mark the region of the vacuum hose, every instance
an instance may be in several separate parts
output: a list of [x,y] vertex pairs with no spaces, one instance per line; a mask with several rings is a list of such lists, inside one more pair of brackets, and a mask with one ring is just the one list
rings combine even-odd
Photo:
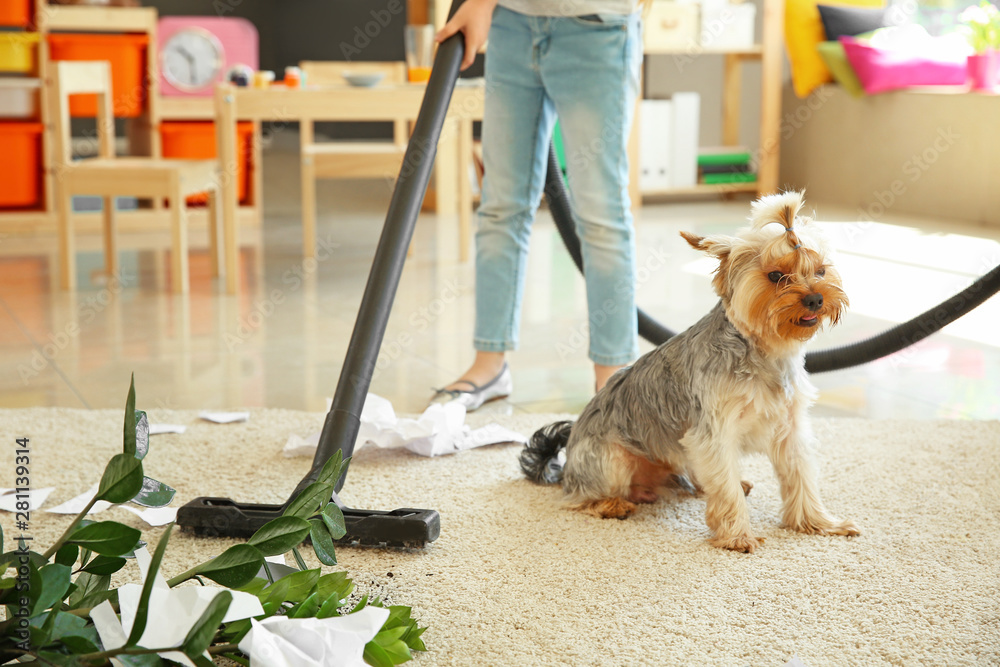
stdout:
[[[982,304],[1000,290],[1000,264],[953,297],[909,320],[869,338],[839,347],[806,353],[806,370],[811,373],[827,372],[865,364],[899,351],[938,331]],[[578,269],[583,272],[583,262],[570,203],[554,148],[550,147],[545,187],[544,191],[559,234]],[[637,309],[638,331],[643,338],[656,345],[662,344],[676,333],[653,319],[641,309]]]

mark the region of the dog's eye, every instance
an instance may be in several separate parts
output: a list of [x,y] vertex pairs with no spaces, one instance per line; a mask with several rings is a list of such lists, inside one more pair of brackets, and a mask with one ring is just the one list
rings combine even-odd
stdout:
[[778,283],[785,276],[779,271],[773,271],[768,274],[769,280],[774,283]]
[[825,275],[826,271],[825,267],[821,267],[816,271],[815,276],[818,278],[823,278]]

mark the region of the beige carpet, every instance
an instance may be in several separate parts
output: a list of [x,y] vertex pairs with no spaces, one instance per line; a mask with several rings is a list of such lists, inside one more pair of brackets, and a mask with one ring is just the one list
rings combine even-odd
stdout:
[[[559,488],[529,485],[518,472],[516,446],[495,446],[440,459],[424,459],[403,451],[359,450],[342,496],[353,506],[377,509],[417,507],[438,509],[442,518],[442,536],[424,551],[340,549],[339,558],[361,588],[412,608],[426,626],[427,653],[419,656],[416,665],[783,665],[796,654],[805,665],[967,665],[1000,663],[1000,424],[993,422],[878,422],[824,419],[815,425],[822,442],[823,492],[829,509],[860,524],[864,535],[855,539],[802,536],[776,527],[779,504],[775,480],[765,459],[748,459],[745,476],[757,483],[749,499],[753,525],[768,541],[754,556],[725,552],[707,546],[702,500],[680,499],[644,507],[628,521],[602,521],[558,508]],[[320,427],[324,415],[257,409],[246,424],[222,426],[198,421],[192,412],[151,411],[153,422],[189,424],[187,434],[154,436],[146,465],[147,473],[178,488],[177,504],[202,494],[229,496],[242,501],[281,502],[308,467],[308,459],[283,459],[280,450],[290,432],[306,435]],[[121,412],[35,409],[0,411],[0,430],[9,451],[5,486],[13,486],[13,440],[20,435],[32,438],[32,486],[56,486],[49,507],[81,492],[98,479],[106,458],[120,450]],[[230,542],[176,533],[163,566],[170,576],[223,550]],[[45,546],[69,519],[34,513],[31,532]],[[505,425],[527,432],[552,419],[549,415],[507,417]],[[135,516],[115,507],[99,516],[142,527]],[[13,516],[2,515],[9,545]],[[145,536],[154,545],[162,529],[149,529]]]

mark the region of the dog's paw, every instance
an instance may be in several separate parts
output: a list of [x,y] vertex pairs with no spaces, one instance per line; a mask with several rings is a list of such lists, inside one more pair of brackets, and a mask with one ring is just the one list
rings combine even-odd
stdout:
[[623,498],[602,498],[602,499],[586,501],[577,506],[576,509],[593,515],[602,518],[626,519],[637,510],[637,505]]
[[861,534],[860,530],[851,520],[841,520],[834,517],[825,517],[825,518],[811,521],[805,520],[795,525],[789,526],[794,530],[807,534],[856,536]]
[[757,547],[761,546],[764,542],[766,538],[747,535],[731,537],[715,537],[709,540],[711,545],[717,547],[745,553],[753,553]]

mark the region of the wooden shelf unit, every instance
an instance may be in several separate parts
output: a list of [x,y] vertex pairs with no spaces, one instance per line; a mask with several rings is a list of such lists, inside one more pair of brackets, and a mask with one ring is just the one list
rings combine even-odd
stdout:
[[[127,133],[131,154],[163,157],[159,127],[162,120],[215,120],[213,98],[163,98],[159,92],[159,61],[157,43],[158,11],[151,7],[107,7],[52,5],[46,0],[34,0],[35,23],[24,31],[39,33],[37,71],[28,76],[0,74],[0,95],[14,88],[38,87],[40,91],[39,118],[23,120],[43,123],[43,201],[38,210],[0,210],[0,232],[22,235],[55,236],[57,224],[55,202],[53,195],[55,185],[50,154],[54,144],[50,104],[51,58],[47,36],[52,33],[141,33],[148,37],[146,64],[146,108],[140,117],[129,119]],[[161,202],[152,202],[152,208],[118,212],[122,230],[169,230],[169,218]],[[261,219],[260,183],[255,180],[251,205],[240,207],[237,218],[241,227],[258,227]],[[100,229],[88,221],[100,217],[79,212],[80,230],[86,233]],[[207,226],[207,214],[196,208],[191,210],[190,223],[196,227]],[[258,140],[253,157],[255,165],[260,164],[261,155]]]
[[775,192],[778,187],[781,111],[781,89],[784,0],[763,0],[762,33],[760,42],[751,47],[743,49],[686,48],[678,49],[645,49],[644,55],[668,55],[696,57],[720,56],[724,58],[722,89],[722,145],[727,146],[741,146],[739,129],[742,110],[742,66],[747,62],[761,62],[759,146],[751,149],[756,167],[757,181],[749,183],[698,184],[694,186],[642,192],[639,188],[639,107],[638,103],[630,146],[630,192],[633,202],[641,202],[645,197],[693,196],[747,192],[759,195]]

